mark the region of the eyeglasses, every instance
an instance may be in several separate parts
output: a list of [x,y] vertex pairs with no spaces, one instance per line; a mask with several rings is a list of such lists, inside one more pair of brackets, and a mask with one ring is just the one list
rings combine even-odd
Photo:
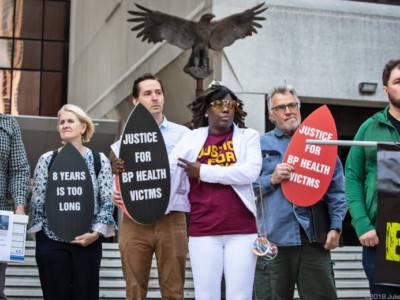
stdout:
[[272,106],[272,110],[274,110],[278,112],[279,113],[284,113],[286,110],[287,107],[291,113],[292,112],[297,111],[299,107],[299,103],[295,102],[284,105],[280,105],[273,107]]
[[210,106],[213,106],[218,109],[221,110],[226,106],[229,109],[234,110],[238,107],[238,103],[236,101],[232,100],[216,100],[212,102],[211,101]]

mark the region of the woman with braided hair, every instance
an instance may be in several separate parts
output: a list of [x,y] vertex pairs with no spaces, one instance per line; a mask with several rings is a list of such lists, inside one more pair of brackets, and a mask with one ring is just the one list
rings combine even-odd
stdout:
[[[245,128],[245,118],[247,114],[243,109],[243,101],[241,100],[232,92],[225,86],[214,84],[209,88],[200,96],[192,103],[192,124],[193,128],[205,127],[209,125],[207,110],[209,105],[214,99],[219,100],[216,98],[225,98],[228,94],[236,103],[237,109],[234,110],[234,117],[233,122],[240,128]],[[208,100],[204,98],[209,98]]]
[[258,132],[245,128],[244,120],[247,113],[243,111],[243,102],[227,87],[220,85],[213,85],[194,101],[192,108],[192,123],[194,130],[177,144],[170,156],[171,170],[171,195],[187,193],[191,208],[189,215],[189,250],[195,290],[195,299],[200,300],[220,299],[222,273],[224,274],[226,285],[226,299],[237,299],[246,300],[251,299],[256,261],[256,257],[252,250],[252,244],[257,236],[255,199],[251,183],[258,177],[261,167],[261,155]]

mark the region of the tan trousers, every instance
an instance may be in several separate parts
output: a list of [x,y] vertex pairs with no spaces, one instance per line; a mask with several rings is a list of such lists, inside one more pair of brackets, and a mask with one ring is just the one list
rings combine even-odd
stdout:
[[154,224],[148,225],[142,225],[131,220],[124,215],[121,226],[119,240],[119,248],[121,256],[123,272],[126,283],[126,300],[145,300],[147,292],[149,277],[153,254],[156,253],[159,282],[162,299],[183,299],[184,289],[185,271],[187,252],[187,237],[186,218],[184,212],[171,212],[163,217]]

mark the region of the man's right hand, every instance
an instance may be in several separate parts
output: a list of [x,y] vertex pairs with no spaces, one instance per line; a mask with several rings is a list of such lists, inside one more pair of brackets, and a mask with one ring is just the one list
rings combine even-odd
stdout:
[[371,247],[373,247],[379,244],[379,239],[378,237],[375,229],[374,229],[365,233],[359,237],[360,242],[362,246]]
[[116,158],[112,163],[112,172],[117,175],[119,174],[117,173],[125,172],[124,161],[122,159],[118,158]]
[[290,175],[294,168],[293,166],[287,163],[279,163],[281,164],[277,164],[275,169],[273,173],[270,178],[270,181],[272,185],[280,184],[283,181],[281,180],[286,180],[290,178]]
[[15,212],[15,214],[21,215],[25,215],[25,206],[21,204],[17,205]]

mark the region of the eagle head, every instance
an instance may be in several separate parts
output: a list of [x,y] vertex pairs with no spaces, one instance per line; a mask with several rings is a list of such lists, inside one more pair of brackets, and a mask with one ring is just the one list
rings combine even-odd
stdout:
[[210,23],[211,21],[211,20],[216,16],[210,13],[205,13],[207,14],[202,15],[199,21],[199,23]]

